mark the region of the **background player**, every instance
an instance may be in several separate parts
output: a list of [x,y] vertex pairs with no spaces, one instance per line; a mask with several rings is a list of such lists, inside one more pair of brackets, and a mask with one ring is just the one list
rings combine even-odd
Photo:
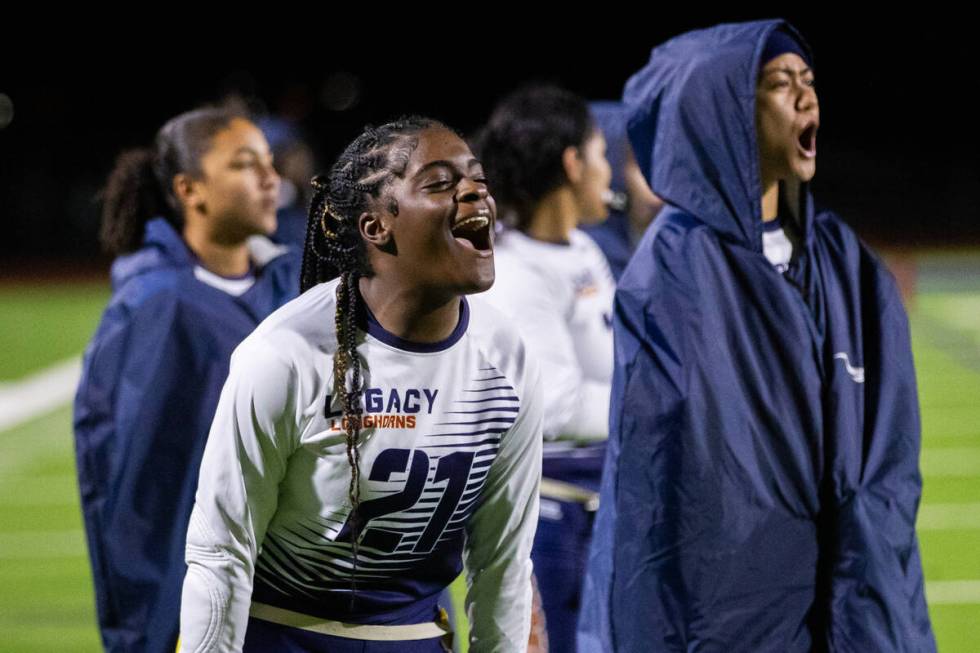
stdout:
[[104,645],[110,651],[172,652],[176,643],[184,545],[200,459],[232,350],[265,316],[298,293],[299,258],[263,238],[276,228],[275,211],[279,183],[264,136],[244,115],[228,108],[203,108],[176,116],[161,128],[152,147],[123,153],[109,177],[104,198],[102,238],[107,249],[118,256],[112,267],[113,295],[86,354],[75,404],[75,438],[79,483],[95,588],[98,619]]
[[622,102],[598,101],[589,103],[590,112],[596,124],[602,131],[606,141],[606,157],[612,169],[610,188],[613,192],[613,198],[609,205],[609,217],[599,223],[584,225],[581,229],[596,241],[606,258],[614,278],[619,279],[646,228],[663,206],[663,202],[650,189],[635,159],[626,134],[626,107]]
[[814,209],[807,184],[815,174],[816,136],[820,120],[811,53],[797,32],[783,21],[759,21],[689,32],[654,49],[648,64],[628,81],[623,99],[630,107],[629,137],[652,190],[669,204],[648,231],[620,281],[616,297],[616,362],[609,448],[580,627],[579,648],[584,651],[686,650],[703,646],[750,651],[934,651],[914,526],[920,492],[917,396],[906,318],[894,279],[838,216]]
[[574,651],[574,633],[596,492],[599,484],[608,419],[609,394],[612,369],[612,336],[610,320],[614,283],[601,250],[576,225],[605,218],[611,171],[604,156],[605,140],[591,118],[585,101],[561,88],[533,86],[515,92],[497,104],[481,137],[480,153],[499,202],[514,228],[502,232],[496,247],[497,281],[486,297],[510,316],[541,363],[545,398],[545,444],[541,518],[533,552],[536,575],[545,612],[550,650],[567,652]]
[[293,121],[283,117],[265,116],[257,122],[269,142],[281,179],[277,215],[277,227],[272,239],[301,251],[304,246],[311,189],[310,180],[317,169],[313,150],[301,128]]
[[541,460],[541,405],[537,375],[518,337],[495,310],[467,294],[486,290],[494,281],[493,228],[496,210],[480,164],[457,134],[431,119],[409,118],[367,130],[345,149],[326,180],[317,181],[305,251],[301,297],[270,317],[236,352],[206,450],[187,545],[188,568],[181,613],[183,650],[440,651],[445,627],[438,623],[436,599],[467,563],[471,651],[517,651],[527,645],[530,611],[530,550],[536,524]]

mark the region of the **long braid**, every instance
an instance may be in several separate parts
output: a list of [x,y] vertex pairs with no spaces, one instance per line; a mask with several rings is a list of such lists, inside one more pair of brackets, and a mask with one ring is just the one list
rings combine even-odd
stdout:
[[[348,521],[352,535],[351,609],[355,601],[359,543],[364,525],[360,511],[360,460],[358,447],[363,415],[362,401],[363,385],[361,362],[358,352],[357,316],[363,312],[357,280],[373,275],[357,222],[359,216],[378,200],[387,184],[404,173],[417,140],[412,136],[425,129],[444,126],[437,121],[416,116],[403,118],[376,128],[369,127],[345,149],[332,168],[328,177],[317,176],[313,181],[313,191],[302,264],[300,285],[302,293],[319,283],[341,276],[336,293],[335,323],[337,350],[333,358],[334,394],[341,393],[347,455],[351,471],[348,493],[351,509]],[[387,208],[397,215],[397,204]],[[328,404],[324,409],[328,413],[332,409]]]
[[352,608],[356,590],[357,566],[361,528],[360,501],[360,474],[358,442],[362,420],[362,406],[360,400],[362,391],[360,359],[356,352],[356,329],[357,293],[354,287],[359,276],[353,272],[343,272],[337,288],[337,309],[335,319],[338,352],[334,359],[335,387],[346,388],[348,369],[350,373],[349,390],[343,392],[343,404],[345,436],[347,456],[351,471],[348,494],[353,508],[349,518],[352,534]]

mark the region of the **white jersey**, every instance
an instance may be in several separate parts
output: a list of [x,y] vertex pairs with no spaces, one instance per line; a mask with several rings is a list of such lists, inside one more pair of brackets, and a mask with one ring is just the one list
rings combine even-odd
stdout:
[[776,219],[763,223],[763,252],[769,262],[781,273],[786,272],[792,259],[793,249],[793,243],[787,235],[780,219]]
[[336,350],[335,281],[318,285],[271,315],[235,351],[202,462],[199,485],[189,527],[181,618],[182,647],[187,651],[239,650],[243,642],[251,600],[335,621],[375,624],[431,622],[437,597],[466,563],[472,651],[516,651],[526,646],[530,624],[530,552],[537,521],[541,460],[541,401],[536,369],[528,362],[522,342],[496,311],[478,299],[462,300],[458,327],[446,341],[429,345],[403,342],[366,315],[357,348],[363,364],[363,423],[359,444],[361,536],[357,562],[356,601],[351,603],[352,550],[348,488],[350,477],[340,399],[334,390],[333,355]]
[[611,319],[615,283],[602,251],[583,231],[571,231],[568,244],[554,244],[533,239],[516,230],[503,232],[495,243],[495,284],[484,296],[513,319],[533,355],[538,359],[545,388],[544,434],[547,438],[604,439],[608,434],[608,416],[613,364],[613,342]]

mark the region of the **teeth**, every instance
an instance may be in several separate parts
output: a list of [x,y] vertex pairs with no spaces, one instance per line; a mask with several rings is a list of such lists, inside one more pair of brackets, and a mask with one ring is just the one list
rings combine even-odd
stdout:
[[453,232],[460,231],[476,231],[489,225],[489,218],[483,215],[477,215],[462,220],[454,224],[452,230]]

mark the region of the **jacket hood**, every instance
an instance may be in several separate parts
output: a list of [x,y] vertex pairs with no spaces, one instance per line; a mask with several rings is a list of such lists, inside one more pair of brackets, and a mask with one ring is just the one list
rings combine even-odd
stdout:
[[606,143],[606,156],[612,171],[612,177],[610,183],[611,190],[618,192],[625,192],[626,188],[624,176],[624,169],[627,158],[627,151],[628,143],[626,131],[627,105],[617,101],[594,101],[589,103],[590,114],[597,128],[603,133]]
[[117,258],[113,263],[111,269],[111,279],[113,288],[118,288],[131,278],[148,271],[160,268],[186,267],[193,264],[194,258],[181,236],[167,220],[161,217],[148,220],[144,233],[143,246],[137,251]]
[[[154,269],[171,268],[188,268],[197,263],[197,259],[177,231],[165,218],[157,217],[147,221],[144,233],[143,246],[137,251],[117,258],[112,265],[110,274],[113,288],[118,288],[131,278]],[[274,259],[288,251],[287,247],[279,245],[262,236],[249,237],[248,245],[252,262],[260,269]]]
[[[812,51],[796,30],[782,19],[720,25],[683,34],[653,49],[648,64],[627,81],[623,99],[628,108],[628,134],[639,166],[657,195],[703,222],[724,237],[756,251],[762,251],[761,186],[755,124],[755,95],[760,59],[770,34],[777,29],[785,30],[797,39],[812,62]],[[802,217],[811,212],[809,196],[804,185],[794,184],[788,195],[799,197],[804,236],[808,242],[811,220]]]
[[[624,170],[628,155],[628,142],[626,130],[626,105],[618,101],[594,101],[589,104],[590,113],[598,129],[602,131],[606,141],[606,156],[612,171],[610,189],[617,193],[627,193],[626,188]],[[610,264],[614,277],[618,279],[632,252],[632,246],[629,219],[627,214],[611,207],[607,219],[597,224],[589,225],[580,225],[580,229],[590,235],[599,245]]]

